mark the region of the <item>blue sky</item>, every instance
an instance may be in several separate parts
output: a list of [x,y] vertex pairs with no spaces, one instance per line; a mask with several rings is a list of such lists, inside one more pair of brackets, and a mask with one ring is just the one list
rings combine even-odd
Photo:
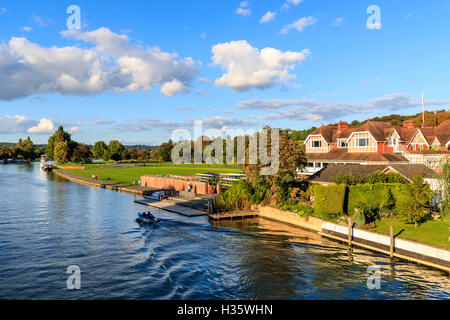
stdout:
[[[75,140],[87,143],[104,140],[118,139],[127,144],[141,143],[158,144],[168,139],[175,128],[192,129],[192,120],[203,119],[205,128],[224,130],[232,128],[257,129],[266,124],[281,128],[302,129],[343,120],[363,120],[369,117],[394,113],[411,114],[421,111],[421,92],[424,91],[428,110],[444,109],[450,105],[448,72],[450,45],[450,0],[421,1],[279,0],[237,1],[226,0],[164,1],[29,1],[21,2],[0,0],[0,141],[14,141],[29,134],[35,142],[46,142],[51,131],[61,124],[72,131]],[[81,12],[81,30],[68,31],[66,8],[71,5],[79,5]],[[373,30],[367,27],[369,5],[378,5],[381,13],[381,27]],[[261,20],[269,12],[273,19]]]

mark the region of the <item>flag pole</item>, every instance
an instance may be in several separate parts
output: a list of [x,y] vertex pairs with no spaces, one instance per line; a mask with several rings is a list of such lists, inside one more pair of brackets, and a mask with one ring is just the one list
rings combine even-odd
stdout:
[[425,118],[424,114],[425,110],[425,103],[424,92],[422,92],[422,127],[425,127]]

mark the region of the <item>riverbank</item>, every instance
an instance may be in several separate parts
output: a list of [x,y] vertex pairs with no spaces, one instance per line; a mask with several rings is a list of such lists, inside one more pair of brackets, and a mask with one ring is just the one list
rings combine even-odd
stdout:
[[317,232],[321,236],[353,246],[356,246],[385,254],[394,257],[425,265],[448,272],[450,275],[450,250],[444,247],[407,239],[397,236],[402,233],[397,227],[392,237],[378,232],[365,230],[353,226],[351,227],[336,223],[329,222],[312,216],[302,217],[295,213],[284,211],[269,207],[253,206],[253,210],[258,210],[260,217],[274,221],[280,222]]
[[76,175],[60,169],[56,169],[52,171],[58,176],[70,181],[95,187],[108,189],[110,190],[123,192],[136,194],[141,195],[151,195],[156,189],[145,187],[133,186],[122,184],[118,184],[112,181],[106,181],[96,180],[90,179]]
[[99,180],[105,180],[109,177],[111,183],[127,185],[131,186],[134,180],[139,181],[142,176],[151,175],[155,176],[162,175],[173,175],[184,176],[209,173],[217,174],[222,173],[243,173],[239,168],[233,166],[215,165],[201,165],[191,164],[177,165],[166,163],[156,164],[134,165],[113,165],[109,164],[99,165],[93,164],[84,166],[84,169],[79,168],[70,170],[70,174],[78,177],[87,179],[91,178],[93,174],[97,175]]
[[[266,219],[287,224],[316,232],[320,235],[336,241],[347,243],[351,246],[357,246],[374,251],[390,255],[394,257],[418,263],[442,270],[450,273],[450,250],[428,244],[401,238],[397,236],[391,240],[390,237],[377,232],[363,230],[325,221],[319,218],[310,216],[304,217],[300,217],[298,214],[269,207],[254,206],[252,210],[258,210],[260,217]],[[61,170],[54,170],[55,174],[71,181],[92,186],[125,192],[143,195],[151,194],[155,189],[143,187],[135,187],[108,182],[89,179]],[[360,237],[354,237],[355,233]],[[396,230],[397,233],[401,230]],[[401,247],[397,246],[399,243]]]

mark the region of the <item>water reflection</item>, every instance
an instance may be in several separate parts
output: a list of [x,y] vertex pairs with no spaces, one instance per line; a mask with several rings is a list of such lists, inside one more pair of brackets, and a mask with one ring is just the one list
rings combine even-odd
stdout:
[[[135,214],[143,208],[133,202],[135,196],[68,182],[58,177],[40,172],[38,165],[0,165],[0,184],[2,188],[2,203],[0,210],[0,299],[96,299],[103,298],[126,299],[402,299],[450,299],[450,279],[442,272],[359,249],[347,247],[323,238],[314,233],[268,220],[258,219],[241,222],[227,222],[210,224],[205,217],[189,218],[158,210],[153,211],[162,221],[152,226],[138,225]],[[66,289],[66,267],[73,264],[80,266],[82,273],[82,290],[70,291]],[[382,279],[380,290],[369,290],[366,285],[368,275],[367,268],[372,265],[380,266]]]

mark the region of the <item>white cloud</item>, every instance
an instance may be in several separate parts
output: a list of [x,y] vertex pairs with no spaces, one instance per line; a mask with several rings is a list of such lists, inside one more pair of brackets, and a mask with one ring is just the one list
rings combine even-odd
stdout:
[[42,119],[41,119],[37,126],[31,127],[32,128],[28,129],[28,133],[37,133],[41,134],[46,133],[52,133],[54,130],[54,125],[52,121],[48,119],[44,118]]
[[5,8],[0,8],[0,15],[2,15],[6,13],[7,11],[7,9]]
[[21,115],[16,115],[12,116],[8,115],[1,116],[0,114],[0,134],[18,133],[22,133],[26,132],[31,127],[37,125],[37,121],[31,119],[25,116]]
[[23,27],[19,30],[26,32],[31,32],[33,29],[32,28],[28,26],[25,26]]
[[269,22],[275,19],[275,17],[276,13],[274,12],[268,11],[260,20],[260,24]]
[[251,14],[251,9],[238,8],[235,13],[242,16],[250,16]]
[[288,0],[282,5],[282,9],[285,9],[286,10],[290,8],[290,5],[292,5],[296,6],[302,2],[304,0]]
[[112,32],[105,27],[91,32],[84,32],[72,30],[63,31],[62,35],[68,38],[72,38],[95,44],[89,48],[82,48],[77,46],[45,48],[24,38],[12,38],[9,43],[0,45],[0,100],[10,101],[35,94],[50,93],[56,93],[82,96],[98,94],[108,90],[123,91],[148,91],[154,86],[162,86],[164,94],[172,95],[182,91],[186,91],[198,72],[198,65],[190,58],[179,59],[176,54],[163,52],[157,47],[144,47],[132,44],[126,35],[120,35]]
[[280,34],[285,34],[289,33],[290,30],[294,29],[298,31],[298,32],[302,32],[306,27],[312,25],[317,22],[317,21],[318,20],[311,16],[307,17],[303,17],[291,24],[285,25],[280,32]]
[[69,133],[73,134],[78,132],[79,131],[79,127],[77,126],[72,127],[70,130],[69,128]]
[[249,1],[243,1],[240,3],[240,7],[234,12],[237,14],[243,16],[250,16],[251,14],[251,9],[248,9],[249,5]]
[[336,18],[334,21],[333,19],[332,25],[333,27],[337,27],[342,25],[345,21],[345,18],[341,17]]
[[286,83],[294,80],[295,76],[289,73],[296,65],[304,61],[310,53],[309,49],[305,49],[300,52],[294,52],[290,51],[282,52],[273,48],[265,48],[260,51],[249,44],[244,40],[218,44],[213,46],[212,51],[214,55],[212,58],[214,64],[222,66],[227,72],[220,78],[215,80],[216,85],[229,87],[238,92],[246,91],[252,88],[264,89],[272,87],[277,83]]
[[187,92],[188,90],[189,89],[185,87],[184,84],[177,80],[174,80],[170,82],[166,82],[162,87],[160,92],[163,94],[165,94],[167,96],[173,96],[181,92]]

